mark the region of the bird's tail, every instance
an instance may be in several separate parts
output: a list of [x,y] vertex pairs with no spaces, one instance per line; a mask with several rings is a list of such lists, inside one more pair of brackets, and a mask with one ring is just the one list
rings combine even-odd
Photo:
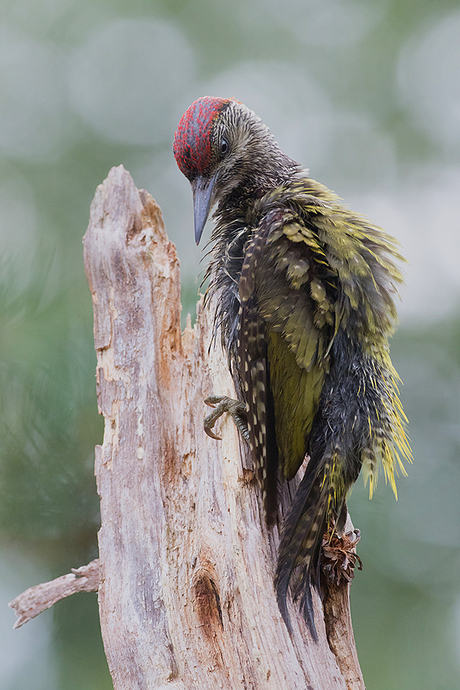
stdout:
[[[311,586],[319,587],[319,568],[322,540],[329,516],[337,517],[340,513],[346,492],[339,489],[340,483],[338,474],[340,464],[337,452],[331,452],[312,463],[313,458],[309,462],[304,476],[294,497],[293,503],[283,525],[275,581],[275,586],[279,608],[288,630],[292,631],[287,605],[287,593],[290,582],[295,600],[300,600],[300,608],[313,638],[317,641],[317,635],[314,620]],[[298,569],[298,577],[291,583],[295,569]]]

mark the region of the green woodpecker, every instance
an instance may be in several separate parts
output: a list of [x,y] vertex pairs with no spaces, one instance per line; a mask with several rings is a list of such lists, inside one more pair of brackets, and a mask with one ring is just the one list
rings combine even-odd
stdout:
[[319,567],[323,534],[329,527],[341,531],[346,517],[346,495],[362,469],[372,497],[380,466],[396,494],[395,475],[405,472],[401,458],[410,458],[404,415],[398,395],[398,376],[390,361],[388,342],[396,321],[394,297],[401,275],[394,262],[401,259],[395,240],[363,218],[342,206],[335,194],[311,178],[303,168],[284,153],[258,115],[234,99],[203,97],[194,102],[183,115],[174,138],[174,154],[179,168],[191,183],[194,201],[195,236],[197,245],[212,207],[217,204],[212,242],[208,295],[218,295],[215,319],[244,403],[222,399],[208,427],[225,408],[233,412],[251,447],[256,475],[261,485],[267,521],[271,524],[277,515],[277,485],[280,477],[290,481],[307,458],[305,472],[282,525],[275,584],[280,611],[290,629],[286,600],[289,585],[315,638],[311,586],[319,587]]

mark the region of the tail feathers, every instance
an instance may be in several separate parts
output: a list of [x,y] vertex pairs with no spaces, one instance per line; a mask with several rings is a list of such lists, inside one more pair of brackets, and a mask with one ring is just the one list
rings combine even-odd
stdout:
[[300,608],[312,636],[317,642],[317,635],[314,620],[311,586],[319,587],[319,567],[322,538],[325,531],[329,515],[335,513],[331,506],[332,494],[333,459],[323,457],[316,467],[307,466],[307,470],[294,498],[292,507],[284,522],[279,550],[277,570],[275,577],[275,587],[280,611],[288,630],[292,631],[287,604],[287,593],[295,569],[299,567],[299,576],[291,586],[295,600],[300,600]]

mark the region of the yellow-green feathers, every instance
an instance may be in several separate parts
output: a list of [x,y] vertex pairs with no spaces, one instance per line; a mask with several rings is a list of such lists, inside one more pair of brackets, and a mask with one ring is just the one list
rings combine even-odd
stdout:
[[[267,356],[274,402],[276,430],[282,472],[287,479],[293,477],[309,449],[309,435],[319,407],[325,380],[330,368],[333,345],[339,330],[345,335],[344,343],[360,350],[360,362],[369,370],[362,374],[358,393],[366,402],[360,413],[369,405],[369,431],[357,461],[363,463],[363,473],[373,495],[380,465],[395,492],[395,474],[404,470],[400,457],[411,458],[404,427],[406,421],[399,399],[397,377],[388,356],[388,338],[393,331],[396,319],[394,296],[402,276],[394,261],[402,258],[393,239],[361,217],[340,206],[334,194],[308,177],[302,179],[273,191],[256,201],[254,214],[258,219],[258,227],[254,230],[243,267],[240,287],[250,279],[251,292],[257,304],[257,316],[265,323],[268,347]],[[365,386],[374,387],[374,395],[366,396]],[[336,433],[346,435],[351,431],[345,426]]]

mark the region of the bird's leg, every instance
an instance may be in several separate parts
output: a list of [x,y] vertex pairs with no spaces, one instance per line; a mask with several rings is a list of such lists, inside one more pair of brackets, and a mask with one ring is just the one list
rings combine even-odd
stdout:
[[209,396],[204,402],[215,409],[210,414],[205,417],[204,424],[204,429],[208,436],[217,440],[221,440],[221,437],[217,436],[212,430],[216,421],[223,413],[227,412],[231,415],[238,430],[244,439],[249,443],[249,432],[247,422],[247,407],[243,402],[224,396]]

